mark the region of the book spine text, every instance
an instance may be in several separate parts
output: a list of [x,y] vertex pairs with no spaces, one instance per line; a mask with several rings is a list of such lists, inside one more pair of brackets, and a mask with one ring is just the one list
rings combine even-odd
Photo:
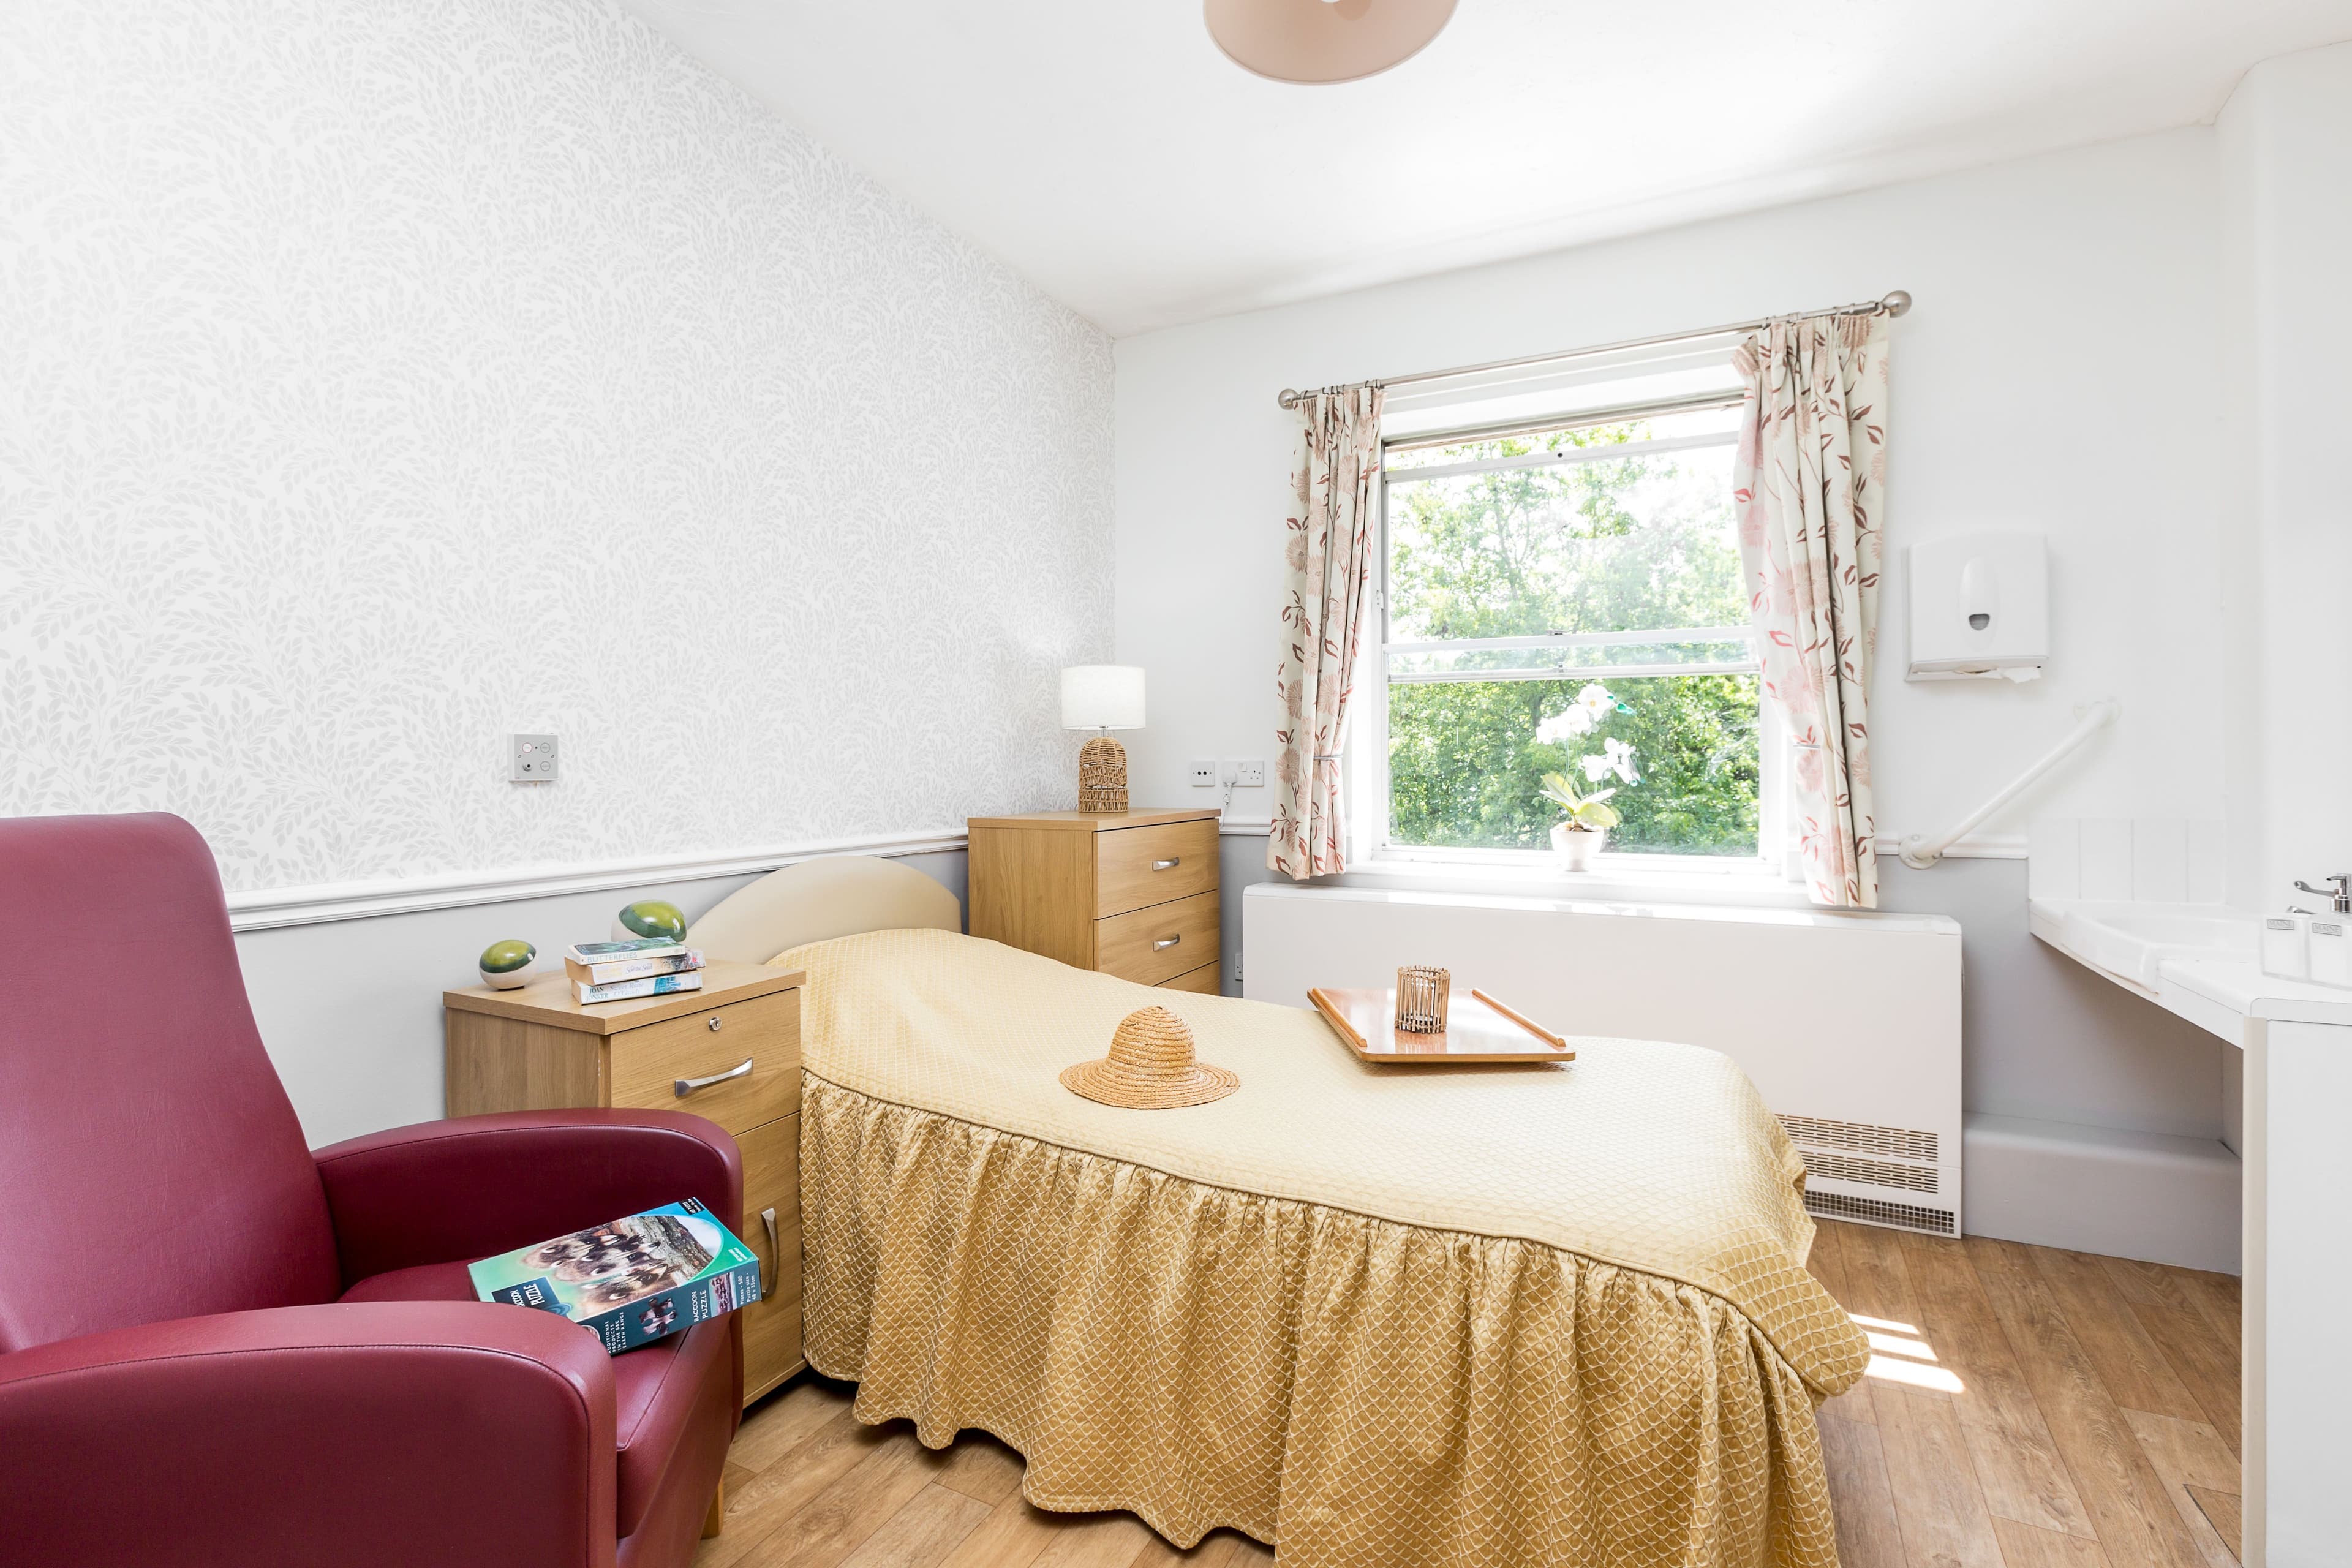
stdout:
[[673,955],[590,963],[566,959],[566,971],[576,984],[603,984],[644,977],[698,970],[705,966],[703,953],[691,950]]
[[580,1004],[631,999],[701,990],[703,983],[699,971],[688,971],[682,973],[655,975],[607,984],[586,984],[574,981],[573,987]]

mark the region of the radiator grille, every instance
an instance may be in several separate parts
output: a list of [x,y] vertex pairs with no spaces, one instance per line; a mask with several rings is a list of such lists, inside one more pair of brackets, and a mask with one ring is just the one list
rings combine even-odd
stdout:
[[1912,1165],[1805,1150],[1801,1153],[1809,1173],[1825,1178],[1934,1194],[1939,1190],[1938,1170],[1933,1166]]
[[1935,1132],[1900,1129],[1786,1114],[1779,1118],[1790,1139],[1797,1143],[1931,1162],[1938,1160],[1938,1138]]
[[1831,1217],[1857,1220],[1948,1237],[1958,1234],[1953,1213],[1947,1210],[1809,1190],[1804,1195],[1804,1205],[1811,1213]]

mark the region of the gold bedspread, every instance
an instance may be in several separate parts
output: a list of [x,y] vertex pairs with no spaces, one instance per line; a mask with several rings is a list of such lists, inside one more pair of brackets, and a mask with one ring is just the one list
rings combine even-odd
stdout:
[[[1130,1509],[1180,1545],[1223,1524],[1276,1543],[1284,1563],[1398,1568],[1407,1564],[1834,1564],[1836,1548],[1811,1407],[1861,1375],[1866,1342],[1801,1267],[1812,1229],[1798,1198],[1801,1164],[1741,1073],[1717,1053],[1654,1042],[1580,1039],[1572,1067],[1381,1069],[1357,1063],[1311,1012],[1139,986],[949,932],[892,931],[811,944],[774,962],[804,969],[803,1179],[805,1352],[820,1372],[857,1380],[864,1418],[910,1417],[934,1447],[971,1426],[993,1431],[1024,1454],[1026,1495],[1047,1509]],[[1186,1018],[1206,1059],[1240,1074],[1238,1092],[1204,1107],[1139,1112],[1092,1103],[1060,1087],[1060,1068],[1102,1052],[1121,1016],[1156,1003]]]

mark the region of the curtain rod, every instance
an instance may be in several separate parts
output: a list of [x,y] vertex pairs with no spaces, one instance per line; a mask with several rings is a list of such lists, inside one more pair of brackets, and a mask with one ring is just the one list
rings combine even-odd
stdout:
[[1815,319],[1825,316],[1885,314],[1892,318],[1904,316],[1913,301],[1907,290],[1896,289],[1879,300],[1797,313],[1793,316],[1777,316],[1593,346],[1362,382],[1301,390],[1285,389],[1277,395],[1280,407],[1294,408],[1301,399],[1358,386],[1383,388],[1593,356],[1604,353],[1699,339],[1732,332],[1759,330],[1778,321]]

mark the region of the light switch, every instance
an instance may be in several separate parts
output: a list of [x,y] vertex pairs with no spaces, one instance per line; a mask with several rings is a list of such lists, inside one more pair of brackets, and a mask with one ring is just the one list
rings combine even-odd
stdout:
[[509,737],[509,781],[524,783],[553,782],[557,775],[557,737],[552,734],[514,734]]

